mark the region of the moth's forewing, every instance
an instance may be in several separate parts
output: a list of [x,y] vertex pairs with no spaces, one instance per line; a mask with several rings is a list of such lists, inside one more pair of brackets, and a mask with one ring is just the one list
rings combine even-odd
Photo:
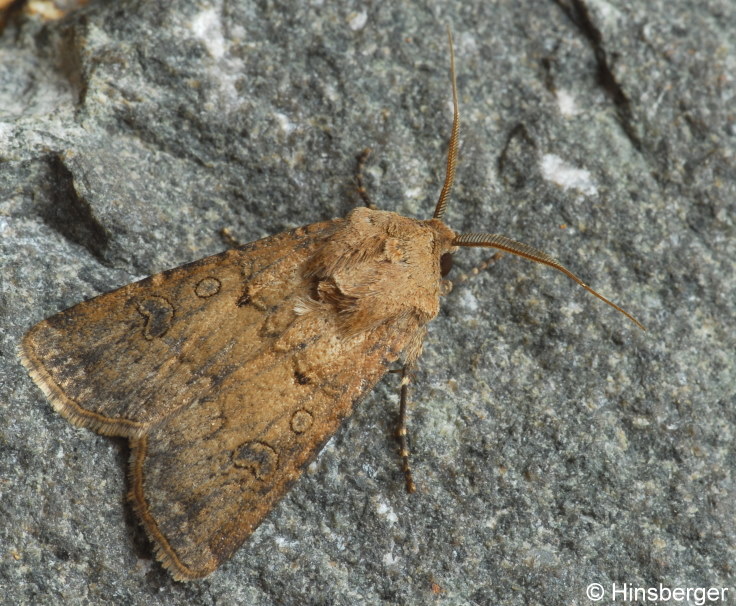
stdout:
[[319,243],[318,234],[332,230],[331,222],[311,225],[309,234],[305,230],[280,234],[158,274],[79,304],[38,323],[24,336],[21,346],[21,359],[58,411],[76,425],[89,427],[103,434],[134,437],[178,409],[216,390],[219,382],[260,352],[264,345],[259,338],[270,311],[241,301],[247,285],[266,273],[279,275],[284,301],[301,285],[292,278],[296,269]]

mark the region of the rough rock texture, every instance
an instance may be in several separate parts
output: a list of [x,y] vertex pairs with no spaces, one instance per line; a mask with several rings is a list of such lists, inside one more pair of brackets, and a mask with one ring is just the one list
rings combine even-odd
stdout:
[[[488,2],[343,3],[216,0],[160,2],[122,0],[92,3],[57,22],[19,16],[0,36],[0,595],[7,604],[588,604],[587,585],[600,582],[609,601],[613,583],[644,587],[731,587],[736,559],[736,435],[735,140],[736,6],[727,0]],[[447,296],[426,344],[413,395],[411,429],[418,494],[405,495],[392,434],[397,406],[397,377],[388,377],[338,433],[307,473],[232,560],[203,582],[176,584],[151,558],[151,548],[126,502],[126,444],[74,428],[54,413],[16,359],[16,344],[31,324],[67,306],[135,279],[222,250],[222,226],[244,241],[345,213],[356,204],[353,157],[365,146],[373,147],[367,184],[380,207],[427,218],[441,185],[450,119],[446,23],[455,33],[463,130],[460,168],[446,222],[459,231],[496,231],[550,251],[644,322],[646,334],[554,271],[507,258]],[[484,258],[482,252],[461,250],[455,263],[466,270]]]

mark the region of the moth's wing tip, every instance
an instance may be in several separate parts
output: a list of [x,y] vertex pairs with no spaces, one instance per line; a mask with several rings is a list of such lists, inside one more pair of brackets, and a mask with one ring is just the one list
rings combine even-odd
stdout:
[[80,426],[85,426],[85,418],[81,415],[75,414],[73,407],[66,397],[61,389],[48,372],[35,352],[34,334],[42,322],[33,327],[24,335],[18,347],[17,354],[21,362],[34,382],[42,391],[55,410],[65,418],[75,425]]
[[197,568],[187,566],[179,557],[163,535],[155,525],[151,526],[140,504],[133,493],[128,496],[133,508],[153,547],[155,558],[176,582],[188,582],[200,580],[212,573],[223,563],[212,556],[204,566]]
[[176,555],[169,547],[163,545],[153,537],[144,523],[148,535],[152,542],[156,559],[175,581],[180,582],[187,582],[198,581],[210,575],[219,566],[221,562],[214,561],[203,568],[199,569],[188,568]]
[[214,572],[227,558],[219,560],[213,552],[208,550],[207,555],[200,558],[197,566],[186,564],[179,555],[167,536],[161,529],[151,510],[146,494],[144,477],[141,469],[146,458],[148,449],[148,436],[144,435],[139,439],[132,439],[130,443],[131,448],[128,472],[129,483],[131,488],[128,494],[128,500],[146,534],[153,545],[155,558],[176,582],[187,582],[200,580]]
[[42,391],[56,412],[72,424],[78,427],[87,428],[103,435],[125,437],[131,439],[139,437],[145,433],[147,425],[140,423],[136,423],[123,419],[114,419],[85,409],[73,400],[66,396],[63,389],[52,377],[35,351],[34,333],[41,328],[45,320],[30,329],[24,336],[18,346],[16,353],[21,363],[26,369],[33,381]]

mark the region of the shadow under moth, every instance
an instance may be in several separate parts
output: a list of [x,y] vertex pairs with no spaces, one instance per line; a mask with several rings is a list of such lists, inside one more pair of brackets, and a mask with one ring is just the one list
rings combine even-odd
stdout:
[[450,37],[450,60],[454,111],[445,182],[432,219],[417,220],[369,207],[358,207],[343,218],[302,226],[150,277],[78,304],[35,325],[22,339],[20,358],[56,410],[73,424],[130,440],[130,499],[162,563],[177,581],[203,578],[229,559],[281,498],[353,408],[397,363],[403,374],[398,438],[409,492],[413,490],[406,441],[406,406],[409,371],[419,358],[428,322],[438,314],[440,295],[447,292],[452,255],[462,246],[490,247],[558,269],[641,327],[637,319],[593,290],[553,258],[536,249],[496,234],[456,233],[441,221],[453,181],[458,151],[459,118],[452,41]]

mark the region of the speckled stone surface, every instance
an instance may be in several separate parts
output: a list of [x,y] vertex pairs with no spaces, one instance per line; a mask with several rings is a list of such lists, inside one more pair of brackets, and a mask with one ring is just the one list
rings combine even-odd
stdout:
[[[736,6],[730,1],[653,1],[644,3],[589,1],[346,3],[200,0],[163,3],[121,0],[94,3],[58,22],[14,21],[0,40],[0,602],[17,605],[58,604],[588,604],[587,587],[599,582],[610,601],[612,587],[729,588],[732,601],[736,558],[736,325],[735,140]],[[397,412],[397,378],[387,377],[329,443],[315,463],[233,559],[204,581],[176,584],[153,559],[151,548],[125,500],[127,444],[72,427],[54,412],[16,359],[17,342],[32,324],[72,304],[139,278],[222,250],[222,226],[244,241],[345,213],[358,203],[353,181],[356,153],[369,145],[368,186],[378,206],[421,218],[429,216],[442,182],[450,118],[446,23],[455,34],[462,122],[460,167],[446,222],[457,230],[497,232],[545,249],[642,320],[646,334],[554,271],[508,257],[448,295],[428,337],[413,391],[410,421],[417,494],[405,494],[392,434]],[[462,272],[485,258],[481,251],[460,250],[455,262]]]

